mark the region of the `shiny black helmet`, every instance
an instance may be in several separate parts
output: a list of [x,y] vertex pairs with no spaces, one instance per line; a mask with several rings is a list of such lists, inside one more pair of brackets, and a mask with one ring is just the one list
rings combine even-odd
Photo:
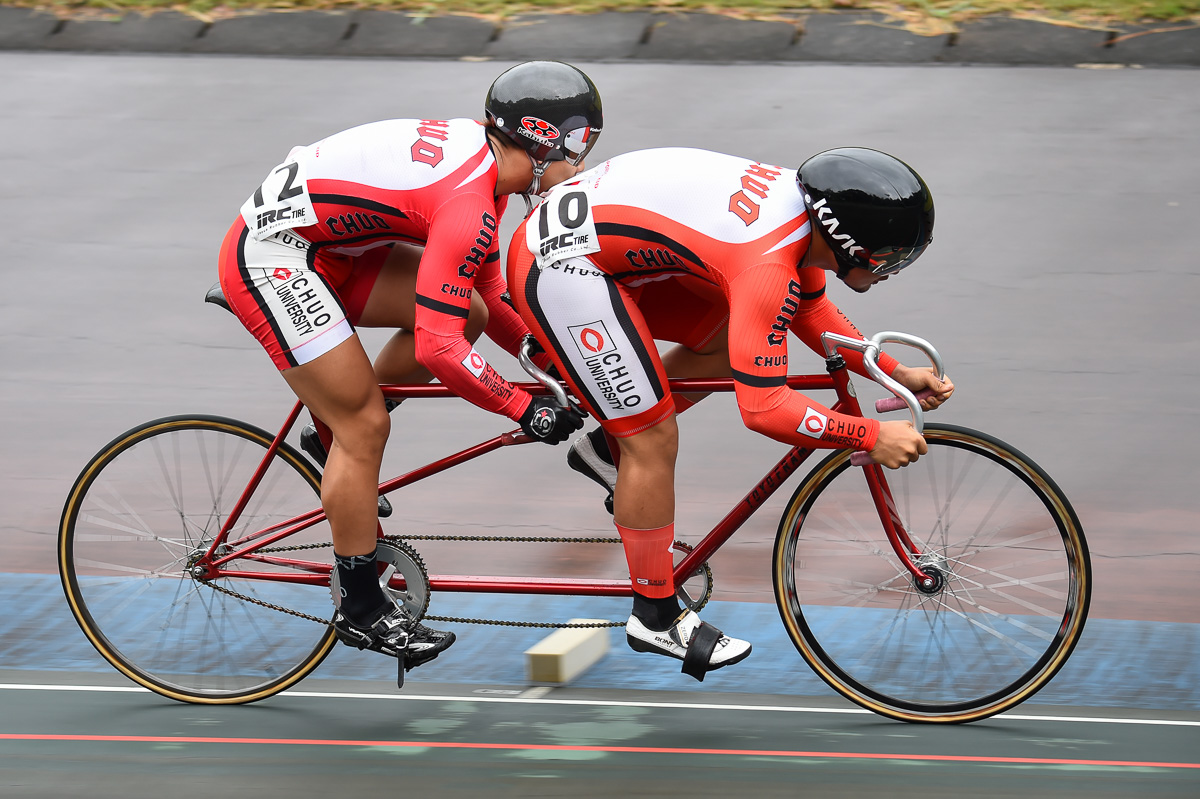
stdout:
[[835,254],[843,276],[851,268],[863,268],[880,275],[895,273],[912,263],[931,242],[934,219],[934,205],[930,191],[919,175],[902,161],[880,151],[864,148],[848,147],[828,150],[813,156],[800,166],[797,177],[812,226],[818,230]]
[[585,73],[571,65],[556,61],[530,61],[510,68],[495,80],[486,96],[485,109],[487,120],[540,163],[563,160],[577,166],[587,156],[601,132],[603,121],[601,98],[595,86]]

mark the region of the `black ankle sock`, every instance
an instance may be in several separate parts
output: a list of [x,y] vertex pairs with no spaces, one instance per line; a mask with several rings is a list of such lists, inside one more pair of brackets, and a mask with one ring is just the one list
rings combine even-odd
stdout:
[[603,428],[599,427],[587,434],[592,444],[594,450],[599,457],[610,465],[614,463],[612,455]]
[[335,553],[335,563],[342,594],[339,606],[342,613],[356,626],[367,627],[375,622],[389,603],[379,584],[375,550],[366,555],[344,556]]
[[633,615],[639,619],[648,629],[659,632],[669,629],[682,612],[682,608],[676,595],[663,598],[651,598],[634,591],[633,596]]

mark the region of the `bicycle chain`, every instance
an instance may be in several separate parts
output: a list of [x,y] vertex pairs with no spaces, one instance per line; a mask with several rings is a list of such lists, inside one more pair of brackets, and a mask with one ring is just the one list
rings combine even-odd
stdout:
[[[621,544],[620,538],[515,537],[495,536],[401,535],[384,537],[380,540],[387,542],[410,540],[543,543]],[[623,627],[627,622],[617,621],[582,623],[528,622],[425,615],[423,619],[440,622],[543,629],[579,628],[583,629]],[[208,581],[201,582],[216,591],[253,604],[328,626],[330,621],[248,596]],[[332,542],[262,548],[258,552],[287,552],[332,547]],[[689,550],[690,546],[682,542],[674,542]]]
[[214,583],[210,581],[200,580],[203,584],[216,591],[253,604],[277,611],[303,619],[313,621],[326,626],[330,624],[331,620],[317,617],[284,607],[253,598]]

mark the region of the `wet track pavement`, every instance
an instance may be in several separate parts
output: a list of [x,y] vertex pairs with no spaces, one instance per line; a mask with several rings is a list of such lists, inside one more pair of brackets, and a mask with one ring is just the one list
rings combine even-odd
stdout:
[[197,797],[234,788],[260,797],[318,795],[328,791],[393,789],[456,796],[615,796],[735,795],[746,796],[964,796],[1018,796],[1071,797],[1191,797],[1200,783],[1200,722],[1190,719],[1120,715],[1052,714],[1037,707],[963,728],[899,725],[832,702],[781,702],[773,696],[729,695],[716,702],[696,695],[559,691],[550,698],[506,697],[503,690],[444,685],[436,692],[396,696],[384,686],[361,682],[340,686],[314,681],[308,690],[280,696],[259,705],[218,709],[175,705],[121,686],[115,692],[42,689],[0,691],[9,718],[25,719],[19,734],[11,734],[12,721],[0,723],[0,784],[21,788],[17,796],[64,796],[84,789],[90,797],[148,796],[168,778],[173,796]]
[[[604,92],[608,125],[596,155],[684,143],[792,165],[818,149],[852,143],[893,151],[922,171],[938,200],[938,237],[918,268],[860,298],[841,291],[833,298],[864,331],[905,330],[935,342],[960,390],[938,419],[983,428],[1022,449],[1051,473],[1073,502],[1089,535],[1097,581],[1089,631],[1116,625],[1096,641],[1108,713],[1160,719],[1165,709],[1196,716],[1200,500],[1195,491],[1197,335],[1190,317],[1198,294],[1194,231],[1200,164],[1192,153],[1200,112],[1200,73],[1193,71],[811,66],[708,66],[605,64],[586,67]],[[264,356],[232,318],[199,301],[214,275],[215,248],[250,186],[291,146],[385,115],[476,116],[484,88],[504,64],[0,54],[0,183],[6,220],[0,403],[7,424],[0,467],[0,545],[5,559],[0,640],[6,684],[58,681],[128,685],[96,658],[84,666],[63,659],[81,640],[51,579],[58,514],[70,484],[90,455],[119,432],[149,418],[183,412],[223,413],[271,428],[281,422],[289,401]],[[1151,725],[1042,726],[999,720],[945,731],[856,715],[774,722],[713,710],[618,715],[615,723],[654,726],[629,738],[589,733],[608,710],[532,705],[414,711],[402,703],[280,697],[253,708],[196,709],[148,695],[2,691],[3,733],[27,737],[0,742],[6,796],[59,796],[72,784],[98,786],[96,795],[149,795],[158,779],[175,773],[181,797],[235,772],[260,791],[358,778],[363,788],[405,777],[423,785],[490,786],[499,795],[581,795],[607,777],[602,793],[729,793],[724,776],[756,781],[757,796],[811,784],[816,795],[906,794],[932,776],[947,797],[988,781],[998,795],[1196,795],[1196,770],[1109,765],[984,763],[645,752],[553,753],[361,744],[356,748],[184,743],[27,740],[32,735],[107,735],[510,744],[995,756],[1097,761],[1195,762],[1195,728]],[[454,471],[408,492],[395,526],[410,532],[517,531],[526,535],[610,535],[610,523],[590,485],[561,468],[562,452],[525,447]],[[742,430],[729,398],[714,398],[682,417],[681,532],[696,538],[772,463],[779,446]],[[496,419],[457,402],[431,401],[398,419],[388,464],[397,470],[497,433]],[[619,575],[619,551],[583,553],[559,545],[511,555],[471,548],[423,547],[432,570]],[[781,494],[714,559],[718,601],[771,602],[768,560]],[[466,631],[514,662],[478,685],[432,663],[408,689],[428,694],[444,682],[521,691],[517,636]],[[800,660],[765,643],[750,691],[790,694],[772,683]],[[634,660],[627,680],[663,690],[691,690],[665,668],[640,668]],[[732,670],[704,696],[748,693]],[[304,92],[273,92],[280,73]],[[481,347],[511,377],[517,365]],[[819,360],[796,356],[798,370],[820,370]],[[22,611],[43,602],[55,609],[25,619]],[[658,694],[621,694],[622,701],[656,701]]]

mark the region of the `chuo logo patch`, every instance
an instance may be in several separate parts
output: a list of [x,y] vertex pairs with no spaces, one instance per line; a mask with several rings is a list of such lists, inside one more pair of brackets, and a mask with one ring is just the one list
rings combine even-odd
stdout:
[[825,431],[829,418],[809,407],[806,412],[801,424],[797,429],[798,432],[813,438],[821,438]]

